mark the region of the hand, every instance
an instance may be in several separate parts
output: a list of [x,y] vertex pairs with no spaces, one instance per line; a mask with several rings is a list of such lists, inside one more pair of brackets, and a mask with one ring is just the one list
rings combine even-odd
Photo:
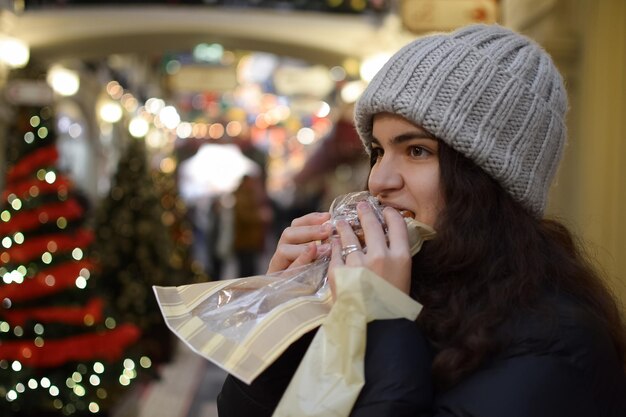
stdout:
[[275,252],[270,261],[267,274],[293,268],[299,266],[308,264],[329,250],[328,244],[322,245],[318,245],[316,241],[326,240],[332,232],[332,228],[330,224],[325,224],[330,218],[330,213],[327,212],[321,213],[316,212],[294,219],[289,227],[284,230],[280,238]]
[[[388,229],[387,236],[368,203],[358,203],[357,211],[365,237],[366,253],[364,253],[357,237],[348,223],[344,221],[338,222],[336,226],[339,237],[332,239],[332,252],[328,275],[331,288],[334,296],[334,271],[336,267],[345,266],[361,266],[367,268],[404,292],[408,294],[410,290],[411,258],[406,224],[400,213],[392,208],[386,207],[383,212],[384,219]],[[357,248],[343,257],[341,252],[345,247]]]

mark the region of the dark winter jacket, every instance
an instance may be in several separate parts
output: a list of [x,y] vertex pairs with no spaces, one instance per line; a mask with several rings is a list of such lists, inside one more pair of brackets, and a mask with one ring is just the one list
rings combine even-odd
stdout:
[[[368,326],[365,365],[366,382],[351,413],[352,417],[453,417],[626,417],[626,375],[610,338],[596,317],[565,297],[554,299],[554,314],[534,313],[519,313],[502,327],[499,334],[509,342],[503,350],[451,389],[440,392],[435,391],[431,379],[432,348],[415,323],[400,319],[371,322]],[[313,336],[312,331],[294,344],[269,368],[249,386],[231,376],[227,377],[218,399],[219,417],[262,417],[271,415]]]

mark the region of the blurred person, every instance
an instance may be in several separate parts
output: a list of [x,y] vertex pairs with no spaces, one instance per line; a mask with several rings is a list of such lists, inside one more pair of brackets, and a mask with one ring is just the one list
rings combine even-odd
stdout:
[[228,197],[221,195],[217,195],[211,198],[208,214],[208,221],[206,235],[207,257],[208,257],[207,266],[207,274],[213,280],[219,280],[222,276],[224,263],[229,254],[230,243],[223,244],[224,239],[229,243],[232,238],[232,231],[229,230],[232,228],[232,221],[229,221],[229,207],[224,205],[224,200],[228,200]]
[[[376,75],[356,104],[355,125],[370,157],[368,189],[385,207],[384,216],[388,229],[387,236],[367,205],[357,206],[365,237],[366,253],[348,223],[337,222],[338,239],[332,240],[329,273],[331,285],[338,267],[366,267],[424,306],[416,322],[403,319],[374,321],[368,324],[365,360],[365,382],[350,416],[529,417],[626,417],[626,334],[619,306],[571,233],[561,222],[543,217],[548,193],[566,142],[565,116],[569,105],[563,80],[548,54],[532,40],[498,25],[472,25],[458,30],[416,39],[397,52]],[[312,331],[291,346],[249,386],[228,375],[218,398],[220,416],[271,416],[312,337]],[[305,266],[330,249],[319,242],[330,237],[329,213],[319,211],[296,219],[283,231],[267,273]],[[413,211],[416,219],[434,227],[438,234],[411,259],[401,209]]]
[[246,277],[255,275],[259,272],[258,267],[265,245],[268,228],[272,216],[270,208],[261,178],[250,175],[243,175],[240,184],[233,194],[234,198],[233,219],[234,228],[233,249],[237,264],[239,277]]

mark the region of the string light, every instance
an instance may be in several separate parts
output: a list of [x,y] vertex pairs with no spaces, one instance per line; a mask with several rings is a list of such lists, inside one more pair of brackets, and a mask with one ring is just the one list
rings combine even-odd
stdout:
[[21,232],[17,232],[16,234],[15,232],[13,239],[16,244],[23,244],[24,242],[24,236]]
[[72,257],[76,260],[81,260],[83,257],[83,252],[81,248],[75,248],[72,252]]
[[150,358],[146,356],[142,356],[140,359],[140,366],[146,369],[150,368],[152,366],[152,362]]
[[50,171],[45,174],[44,178],[47,183],[52,184],[56,181],[56,173],[52,171]]
[[75,285],[80,289],[85,289],[87,285],[87,281],[82,277],[80,276],[76,278]]
[[16,211],[21,209],[22,207],[22,203],[20,199],[19,198],[15,198],[10,201],[11,207]]
[[30,144],[34,142],[35,137],[34,133],[30,132],[26,132],[28,133],[24,134],[24,141],[28,144]]
[[93,369],[95,373],[101,374],[103,373],[105,369],[104,365],[100,362],[95,362],[93,365]]
[[45,127],[40,127],[37,131],[37,135],[38,135],[40,139],[45,139],[48,135],[48,129]]
[[52,261],[52,255],[48,252],[44,252],[41,257],[42,262],[46,264],[50,264]]
[[42,324],[38,323],[36,324],[35,325],[33,329],[34,331],[37,335],[42,335],[44,332],[44,327]]

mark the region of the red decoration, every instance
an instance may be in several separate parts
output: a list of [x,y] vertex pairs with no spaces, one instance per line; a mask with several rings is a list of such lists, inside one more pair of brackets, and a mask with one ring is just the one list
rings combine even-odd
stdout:
[[33,172],[38,167],[53,165],[58,160],[58,152],[55,145],[45,147],[41,148],[20,159],[20,161],[9,169],[7,175],[7,183],[11,183]]
[[21,212],[14,214],[9,222],[0,222],[0,234],[8,235],[20,231],[26,231],[37,228],[43,223],[56,220],[61,217],[65,218],[69,221],[79,218],[83,215],[83,208],[73,198],[64,202],[58,203],[53,203],[30,210]]
[[10,309],[0,313],[10,324],[15,325],[23,326],[29,319],[44,323],[48,323],[59,322],[72,325],[85,325],[87,319],[94,323],[102,322],[103,316],[103,301],[99,298],[92,298],[86,306],[72,307],[48,307],[25,309]]
[[28,238],[22,245],[15,245],[5,251],[9,254],[12,263],[24,263],[40,256],[46,251],[59,254],[73,249],[77,247],[86,247],[91,244],[94,238],[93,232],[82,229],[73,234],[55,234],[38,237]]
[[122,324],[112,330],[96,333],[79,335],[57,340],[46,338],[42,346],[37,346],[34,341],[11,341],[0,343],[0,357],[7,360],[18,360],[25,365],[38,368],[59,366],[71,361],[92,360],[100,359],[110,361],[118,360],[127,347],[138,340],[140,336],[140,330],[132,324]]
[[14,302],[29,300],[60,292],[67,288],[75,285],[76,279],[82,269],[92,270],[94,266],[90,261],[86,260],[75,262],[68,262],[40,271],[35,277],[25,280],[22,284],[14,283],[8,284],[0,287],[0,299],[8,298]]
[[44,180],[41,180],[37,178],[33,179],[28,179],[12,184],[7,184],[7,188],[2,194],[3,201],[6,201],[10,194],[14,194],[20,198],[24,199],[30,196],[30,191],[32,187],[37,187],[39,194],[56,193],[60,191],[71,189],[72,185],[71,181],[67,177],[60,176],[51,184]]

